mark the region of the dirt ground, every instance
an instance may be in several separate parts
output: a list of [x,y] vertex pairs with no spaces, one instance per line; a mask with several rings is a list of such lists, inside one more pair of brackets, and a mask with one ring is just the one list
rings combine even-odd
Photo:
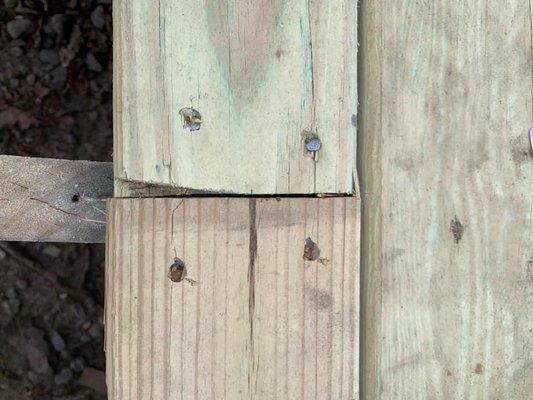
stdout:
[[[42,157],[110,161],[112,152],[112,43],[111,0],[0,0],[0,154]],[[67,400],[104,399],[105,395],[89,388],[100,383],[105,364],[103,346],[104,249],[102,245],[0,243],[0,400],[35,399],[43,400],[60,399]],[[90,372],[97,378],[86,378]]]

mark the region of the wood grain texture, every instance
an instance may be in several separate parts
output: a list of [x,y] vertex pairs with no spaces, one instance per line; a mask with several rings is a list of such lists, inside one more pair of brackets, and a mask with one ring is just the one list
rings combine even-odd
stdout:
[[[532,230],[533,170],[527,135],[532,118],[531,2],[526,0],[413,1],[370,0],[361,2],[361,104],[359,132],[363,132],[360,150],[363,208],[362,263],[363,267],[362,396],[367,399],[530,399],[533,389],[532,337],[531,333],[533,244]],[[465,230],[461,237],[459,221]]]
[[[303,193],[354,193],[357,186],[355,172],[357,89],[357,53],[356,2],[352,0],[329,2],[301,0],[228,0],[203,2],[194,0],[158,0],[134,1],[114,0],[114,111],[115,177],[120,180],[159,184],[199,190],[246,194]],[[198,110],[203,118],[200,130],[192,134],[184,125],[180,111],[188,106]],[[323,144],[317,162],[305,151],[302,134],[305,130],[318,134]]]
[[0,155],[0,241],[23,241],[97,243],[103,243],[105,239],[105,199],[113,196],[113,167],[111,163],[34,158]]
[[[107,382],[110,399],[303,399],[328,399],[349,400],[358,399],[359,263],[359,200],[351,198],[298,199],[189,198],[185,199],[113,199],[108,202],[108,221],[106,285],[106,342]],[[193,286],[186,282],[174,283],[166,276],[176,255],[186,264],[189,277],[198,282]],[[319,245],[322,262],[303,260],[304,242],[309,236]]]

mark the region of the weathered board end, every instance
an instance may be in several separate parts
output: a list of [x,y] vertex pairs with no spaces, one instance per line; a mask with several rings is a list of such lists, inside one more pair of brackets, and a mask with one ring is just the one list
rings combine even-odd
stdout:
[[[135,1],[118,0],[114,2],[114,95],[115,175],[119,182],[159,185],[230,194],[353,194],[357,188],[355,169],[357,109],[357,1],[341,0],[329,3],[308,0],[239,2],[232,0],[212,2],[161,0]],[[118,195],[129,195],[120,189]]]

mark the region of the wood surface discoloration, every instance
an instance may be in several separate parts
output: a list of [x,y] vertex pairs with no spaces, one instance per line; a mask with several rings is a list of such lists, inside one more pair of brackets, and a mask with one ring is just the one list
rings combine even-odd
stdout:
[[[307,400],[311,398],[349,400],[358,398],[359,265],[359,199],[350,198],[285,198],[280,200],[257,198],[114,199],[109,201],[106,270],[106,340],[107,380],[109,399],[232,399],[293,399]],[[302,259],[302,243],[309,235],[320,241],[321,251],[331,260],[326,266]],[[187,269],[187,275],[198,282],[193,286],[185,282],[172,282],[167,275],[175,257],[180,257]]]
[[532,341],[530,317],[532,309],[531,262],[533,257],[532,216],[533,159],[528,152],[527,133],[533,119],[532,104],[531,1],[524,0],[414,1],[363,0],[361,14],[360,98],[359,131],[363,133],[359,147],[363,205],[362,264],[363,268],[362,393],[364,399],[528,399],[533,392]]
[[111,163],[34,158],[0,155],[0,240],[9,241],[23,241],[101,243],[105,241],[105,199],[113,195],[113,167]]
[[[164,0],[134,1],[114,1],[114,111],[115,175],[118,180],[236,194],[263,194],[354,193],[357,187],[355,173],[356,128],[351,121],[357,109],[357,56],[356,1],[344,0],[328,3],[304,0],[289,1],[243,1],[229,0],[204,2]],[[315,160],[302,152],[301,135],[306,130],[320,136],[323,146]],[[200,129],[192,133],[183,125],[180,110],[191,107],[203,115]]]

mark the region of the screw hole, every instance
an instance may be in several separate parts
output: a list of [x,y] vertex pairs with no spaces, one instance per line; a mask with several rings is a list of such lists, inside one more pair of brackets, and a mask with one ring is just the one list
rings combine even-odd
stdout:
[[80,199],[80,198],[79,194],[76,194],[72,196],[71,201],[75,203],[79,201]]

